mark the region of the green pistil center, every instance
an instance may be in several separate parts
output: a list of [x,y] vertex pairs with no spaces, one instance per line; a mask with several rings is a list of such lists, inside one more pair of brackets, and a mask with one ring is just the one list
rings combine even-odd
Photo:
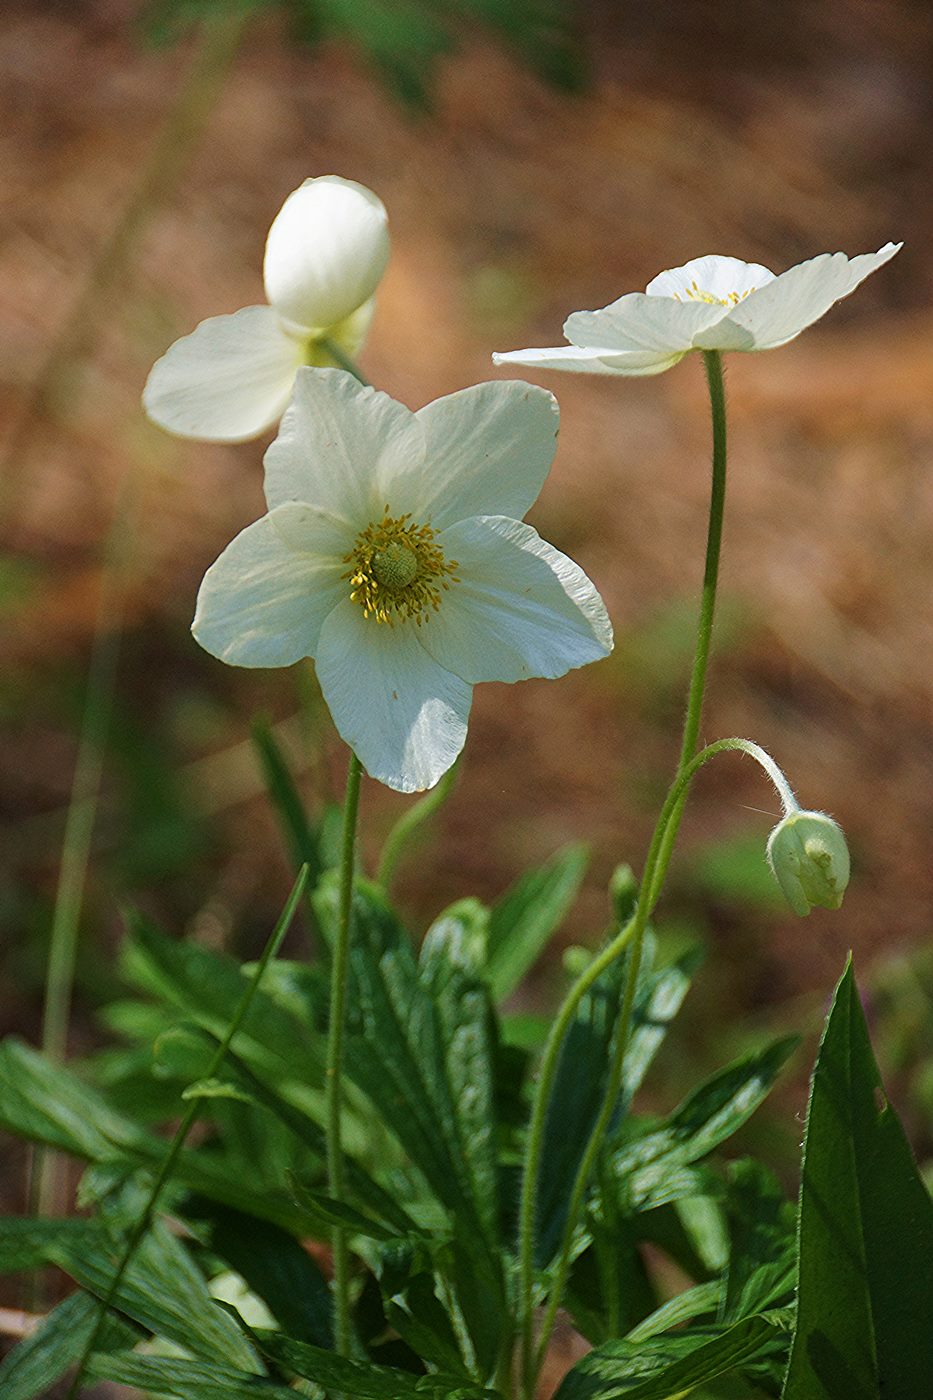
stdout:
[[412,524],[410,513],[391,518],[387,505],[383,518],[360,531],[351,551],[344,560],[350,567],[344,578],[350,582],[350,598],[359,604],[367,618],[391,625],[400,620],[412,619],[420,626],[440,605],[442,594],[456,579],[457,560],[448,561],[436,540],[436,532],[431,526]]

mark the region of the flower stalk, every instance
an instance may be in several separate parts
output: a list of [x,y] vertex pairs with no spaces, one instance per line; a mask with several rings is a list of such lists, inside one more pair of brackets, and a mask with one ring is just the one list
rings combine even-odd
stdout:
[[[522,1186],[519,1229],[520,1311],[524,1396],[532,1400],[570,1265],[572,1241],[582,1207],[590,1173],[612,1115],[624,1066],[647,921],[661,892],[674,845],[690,780],[699,765],[695,760],[714,622],[726,492],[727,436],[722,356],[718,351],[706,351],[704,356],[712,419],[712,480],[704,573],[694,661],[689,686],[682,742],[676,773],[653,835],[643,874],[640,894],[632,918],[579,978],[565,1000],[549,1036],[535,1094]],[[630,950],[622,1005],[615,1033],[613,1058],[604,1102],[579,1167],[564,1228],[553,1285],[547,1303],[537,1348],[534,1337],[534,1221],[545,1118],[562,1043],[584,993],[625,949]]]
[[[342,1073],[345,1031],[357,822],[362,768],[356,754],[351,751],[344,805],[337,929],[332,958],[325,1094],[326,1103],[328,1188],[333,1200],[342,1201],[344,1189],[344,1169],[342,1147]],[[335,1350],[342,1356],[350,1355],[349,1261],[346,1230],[337,1224],[332,1233]]]

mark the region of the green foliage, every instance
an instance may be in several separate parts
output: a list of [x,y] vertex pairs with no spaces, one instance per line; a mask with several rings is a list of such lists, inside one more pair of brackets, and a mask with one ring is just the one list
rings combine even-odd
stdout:
[[664,1400],[687,1394],[697,1387],[761,1357],[778,1345],[789,1324],[785,1314],[753,1316],[726,1328],[687,1328],[677,1333],[635,1341],[610,1342],[590,1353],[568,1373],[554,1400]]
[[553,934],[566,917],[582,883],[588,859],[586,848],[578,843],[566,847],[538,869],[525,873],[490,912],[486,974],[495,1000],[500,1002],[509,996],[538,958]]
[[456,50],[466,29],[482,26],[503,40],[521,59],[552,84],[567,89],[578,89],[583,79],[582,53],[574,38],[571,0],[149,0],[144,15],[145,32],[155,43],[173,42],[194,24],[234,15],[281,9],[289,19],[294,37],[308,45],[335,40],[351,44],[369,62],[394,94],[415,109],[430,107],[431,86],[438,60]]
[[[70,1295],[50,1313],[43,1324],[0,1363],[0,1392],[5,1400],[34,1400],[47,1394],[49,1388],[80,1356],[96,1326],[99,1304],[91,1295],[79,1291]],[[99,1338],[98,1345],[101,1351],[132,1346],[137,1338],[136,1330],[117,1320],[110,1320]]]
[[850,962],[837,988],[814,1072],[806,1131],[800,1206],[800,1243],[797,1328],[784,1393],[785,1400],[859,1400],[885,1395],[914,1400],[928,1396],[933,1368],[933,1331],[929,1323],[933,1293],[933,1205],[919,1177],[898,1118],[884,1095]]

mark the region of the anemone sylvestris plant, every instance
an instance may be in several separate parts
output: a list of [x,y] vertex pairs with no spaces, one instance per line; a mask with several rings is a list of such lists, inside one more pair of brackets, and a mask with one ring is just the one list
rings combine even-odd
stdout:
[[[540,492],[554,455],[558,408],[551,393],[518,380],[479,384],[412,411],[368,385],[355,364],[389,250],[380,199],[354,182],[326,175],[288,197],[269,234],[264,270],[268,304],[205,322],[158,361],[144,392],[149,415],[172,432],[232,442],[282,423],[265,456],[266,514],[245,526],[206,573],[197,599],[193,635],[220,663],[266,669],[313,659],[321,692],[350,756],[342,825],[310,819],[269,728],[255,731],[273,802],[299,860],[296,883],[259,962],[242,970],[220,953],[174,940],[132,914],[124,970],[132,989],[117,1018],[135,1053],[95,1084],[11,1042],[0,1049],[0,1123],[90,1163],[80,1195],[89,1217],[0,1223],[0,1257],[19,1269],[54,1263],[79,1285],[0,1366],[0,1394],[30,1400],[70,1369],[72,1395],[97,1378],[187,1400],[279,1396],[533,1400],[562,1314],[590,1347],[559,1384],[558,1400],[663,1400],[674,1395],[919,1398],[933,1373],[928,1285],[933,1275],[933,1208],[879,1082],[850,967],[838,986],[814,1071],[799,1205],[758,1160],[721,1161],[716,1152],[763,1100],[796,1042],[785,1037],[750,1051],[706,1080],[665,1117],[635,1112],[634,1099],[697,967],[693,950],[664,963],[651,927],[694,776],[707,763],[733,751],[754,759],[777,791],[783,814],[762,853],[795,913],[841,906],[850,863],[842,829],[824,813],[802,809],[774,757],[745,737],[699,743],[718,582],[726,486],[725,352],[769,349],[791,340],[896,253],[822,255],[780,276],[733,258],[702,257],[603,308],[568,318],[569,347],[499,355],[499,362],[628,376],[660,373],[696,349],[703,357],[712,413],[712,485],[704,574],[680,755],[638,877],[621,865],[612,878],[609,933],[582,959],[557,1014],[541,1024],[509,1015],[508,999],[570,906],[583,869],[577,848],[561,852],[490,908],[468,898],[441,912],[417,948],[396,914],[388,890],[400,847],[449,793],[475,683],[559,676],[609,654],[613,630],[598,591],[580,567],[522,522]],[[427,791],[390,836],[374,881],[361,872],[356,841],[362,772],[401,792]],[[323,941],[316,962],[281,959],[288,923],[309,900]],[[671,1297],[651,1260],[661,1251],[691,1282]],[[168,1148],[150,1127],[167,1116],[177,1123]]]

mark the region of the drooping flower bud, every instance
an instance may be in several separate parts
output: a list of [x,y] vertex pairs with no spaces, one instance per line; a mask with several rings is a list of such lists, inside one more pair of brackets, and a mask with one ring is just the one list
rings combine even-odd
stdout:
[[830,817],[822,812],[797,810],[788,814],[773,830],[767,843],[767,856],[772,872],[795,913],[801,916],[807,915],[814,906],[830,909],[839,909],[850,875],[850,858],[842,828]]

